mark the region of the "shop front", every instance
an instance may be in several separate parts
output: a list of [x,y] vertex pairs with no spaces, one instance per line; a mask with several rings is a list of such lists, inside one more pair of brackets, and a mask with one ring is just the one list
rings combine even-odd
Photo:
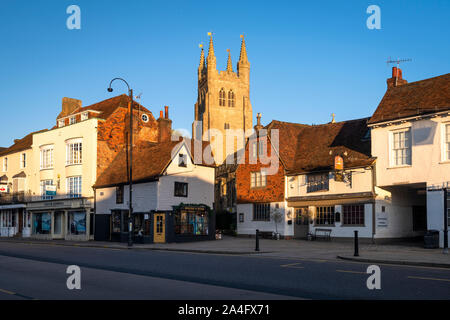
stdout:
[[4,205],[0,206],[0,237],[13,237],[17,236],[28,237],[30,234],[30,227],[31,227],[29,214],[27,213],[25,204],[12,204],[10,205]]
[[[186,205],[182,204],[174,207],[172,211],[161,211],[139,212],[133,213],[132,238],[134,243],[158,243],[181,242],[204,240],[211,240],[215,238],[215,223],[212,212],[208,206],[204,205]],[[96,217],[96,240],[110,240],[116,242],[128,242],[129,232],[129,221],[128,210],[117,209],[111,211],[110,219],[104,219],[108,215],[103,214]],[[108,235],[108,228],[110,231]]]
[[75,199],[70,199],[50,200],[29,202],[27,205],[27,210],[30,215],[31,227],[31,237],[37,239],[55,239],[76,240],[85,241],[93,238],[93,209],[91,199],[87,198],[77,198]]

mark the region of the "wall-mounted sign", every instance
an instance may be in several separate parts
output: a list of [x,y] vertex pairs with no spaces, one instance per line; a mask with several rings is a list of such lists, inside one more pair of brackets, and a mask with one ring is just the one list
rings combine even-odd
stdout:
[[3,193],[7,193],[8,191],[8,186],[6,185],[0,185],[0,192]]
[[344,169],[344,165],[343,158],[340,156],[335,156],[334,163],[335,170],[342,170]]
[[46,185],[45,188],[45,193],[47,196],[51,196],[56,195],[56,191],[57,187],[53,185]]

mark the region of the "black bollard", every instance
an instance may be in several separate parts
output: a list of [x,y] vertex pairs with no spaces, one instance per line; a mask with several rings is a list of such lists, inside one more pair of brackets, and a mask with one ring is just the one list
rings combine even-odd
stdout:
[[354,232],[354,256],[359,256],[358,239],[358,232],[356,229]]
[[260,251],[259,248],[259,231],[260,230],[256,229],[256,239],[255,237],[256,244],[255,251]]

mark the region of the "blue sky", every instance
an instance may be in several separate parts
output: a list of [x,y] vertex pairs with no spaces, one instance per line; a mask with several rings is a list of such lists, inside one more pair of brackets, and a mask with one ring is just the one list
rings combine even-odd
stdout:
[[[197,94],[197,70],[200,52],[199,43],[208,44],[207,31],[213,31],[218,69],[226,69],[226,49],[231,49],[234,69],[239,55],[240,34],[245,33],[249,60],[251,64],[251,99],[254,115],[261,111],[264,124],[273,119],[304,123],[322,123],[330,121],[330,113],[335,112],[337,121],[370,116],[384,94],[391,67],[385,62],[389,56],[413,59],[402,66],[404,78],[411,82],[447,73],[450,69],[449,13],[450,1],[260,1],[254,0],[226,1],[156,1],[142,0],[112,1],[100,0],[42,1],[0,0],[0,91],[1,125],[0,146],[10,146],[15,138],[20,138],[32,131],[52,127],[60,110],[62,97],[80,98],[85,106],[111,97],[106,88],[110,80],[117,76],[123,77],[132,85],[136,94],[143,92],[141,102],[157,116],[164,105],[169,105],[174,128],[190,129],[194,116],[194,105]],[[69,30],[66,26],[66,7],[76,3],[81,9],[81,30]],[[370,30],[365,26],[368,15],[365,10],[372,3],[381,8],[381,30]],[[115,85],[115,94],[126,92],[123,86]]]

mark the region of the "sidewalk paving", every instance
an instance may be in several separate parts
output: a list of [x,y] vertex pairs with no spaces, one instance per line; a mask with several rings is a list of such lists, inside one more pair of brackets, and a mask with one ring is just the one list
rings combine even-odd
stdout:
[[[371,263],[397,264],[406,265],[450,268],[450,254],[443,254],[441,249],[423,249],[420,243],[372,244],[361,243],[359,247],[359,257],[353,257],[353,243],[349,241],[341,241],[337,240],[329,241],[282,240],[260,239],[260,252],[255,252],[255,239],[225,236],[222,240],[203,241],[180,243],[150,244],[134,244],[131,250],[160,250],[199,253],[247,255],[249,254],[270,257],[316,260],[333,260],[340,259]],[[0,238],[0,243],[12,242],[17,243],[53,245],[121,249],[129,249],[126,243],[91,241],[41,240],[18,238]]]

